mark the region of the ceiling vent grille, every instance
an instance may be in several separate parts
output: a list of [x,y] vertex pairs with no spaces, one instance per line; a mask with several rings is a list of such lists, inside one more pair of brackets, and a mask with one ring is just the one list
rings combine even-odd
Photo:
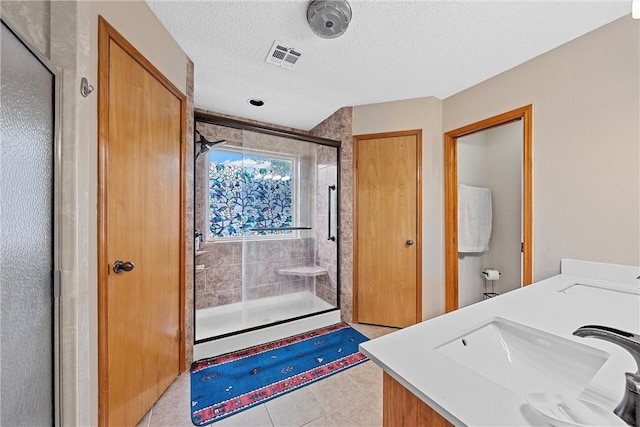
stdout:
[[296,64],[298,63],[302,56],[302,52],[296,49],[288,47],[279,41],[275,41],[268,54],[266,62],[289,69],[293,69]]

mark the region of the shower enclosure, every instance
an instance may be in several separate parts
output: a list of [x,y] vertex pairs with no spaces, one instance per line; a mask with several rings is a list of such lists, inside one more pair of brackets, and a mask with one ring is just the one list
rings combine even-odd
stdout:
[[195,195],[196,263],[195,281],[195,342],[204,341],[335,310],[339,308],[338,249],[338,142],[233,123],[229,125],[196,121]]
[[56,195],[60,160],[58,100],[59,75],[55,68],[30,45],[3,15],[1,20],[0,53],[0,324],[0,425],[36,425],[43,426],[60,424],[59,398],[59,300],[56,295],[59,284],[59,231],[57,215],[59,199]]

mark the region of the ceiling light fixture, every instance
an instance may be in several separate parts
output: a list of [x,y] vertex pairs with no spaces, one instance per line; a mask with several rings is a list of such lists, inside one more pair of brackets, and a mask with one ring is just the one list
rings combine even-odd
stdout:
[[264,105],[265,104],[263,100],[255,98],[251,98],[253,99],[249,99],[248,102],[249,104],[256,107],[260,107]]
[[339,37],[346,31],[352,17],[352,12],[349,3],[345,0],[329,1],[331,0],[314,0],[309,4],[307,12],[307,20],[313,32],[320,37],[330,39]]

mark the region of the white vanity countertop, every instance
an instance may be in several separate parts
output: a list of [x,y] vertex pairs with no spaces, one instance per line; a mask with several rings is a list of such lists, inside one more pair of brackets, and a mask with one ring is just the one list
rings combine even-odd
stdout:
[[[635,372],[637,368],[634,360],[628,352],[616,345],[598,339],[574,337],[571,333],[583,325],[602,325],[636,333],[640,333],[640,292],[637,277],[640,273],[640,268],[570,260],[563,260],[561,274],[500,296],[467,307],[361,344],[360,350],[396,380],[455,425],[491,426],[546,425],[530,408],[523,395],[513,392],[438,352],[434,349],[461,333],[494,317],[499,317],[604,351],[611,355],[579,397],[613,410],[623,396],[625,385],[624,372]],[[626,292],[561,292],[576,283],[620,290]]]

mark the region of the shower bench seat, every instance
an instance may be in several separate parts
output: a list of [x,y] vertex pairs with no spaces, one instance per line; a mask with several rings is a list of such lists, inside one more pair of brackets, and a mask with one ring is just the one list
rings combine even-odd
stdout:
[[285,275],[297,276],[310,277],[315,277],[324,275],[328,274],[328,270],[324,268],[317,266],[301,266],[297,267],[293,267],[285,268],[278,269],[278,274]]

